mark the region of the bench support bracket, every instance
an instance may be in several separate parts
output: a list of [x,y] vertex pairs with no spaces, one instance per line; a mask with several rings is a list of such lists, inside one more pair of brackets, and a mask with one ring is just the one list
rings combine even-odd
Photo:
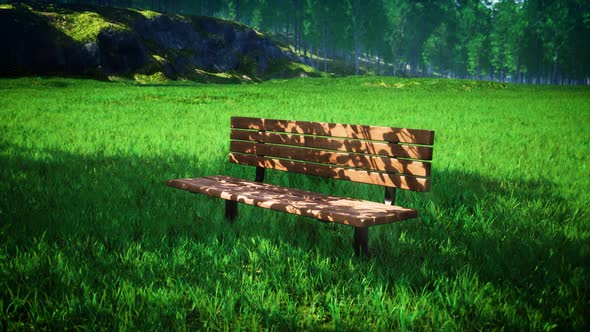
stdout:
[[368,257],[368,227],[354,227],[354,236],[353,245],[356,256],[363,256]]
[[225,217],[233,224],[234,221],[238,214],[238,202],[230,200],[225,200]]
[[256,168],[255,182],[260,182],[260,183],[264,182],[265,172],[265,168],[263,167],[256,167]]
[[395,205],[396,193],[396,188],[390,187],[385,186],[384,204],[391,205]]
[[[355,252],[355,255],[368,257],[368,227],[354,227],[353,247]],[[390,187],[385,187],[384,200],[384,204],[391,205],[395,205],[396,193],[396,188]]]

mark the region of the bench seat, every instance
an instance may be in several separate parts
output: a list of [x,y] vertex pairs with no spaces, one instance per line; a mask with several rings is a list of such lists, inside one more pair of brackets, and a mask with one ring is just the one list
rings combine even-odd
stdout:
[[175,179],[167,182],[168,186],[189,191],[195,193],[205,194],[237,202],[318,219],[329,222],[335,222],[360,227],[365,227],[393,222],[417,217],[418,212],[414,209],[357,199],[334,196],[297,189],[277,186],[226,176],[210,176],[198,178]]

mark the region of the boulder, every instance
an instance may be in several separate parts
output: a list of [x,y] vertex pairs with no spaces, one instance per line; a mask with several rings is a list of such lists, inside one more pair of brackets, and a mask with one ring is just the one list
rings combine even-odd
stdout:
[[[135,15],[133,23],[125,25],[119,22],[113,21],[113,26],[102,29],[94,40],[82,43],[76,41],[52,25],[45,15],[41,15],[25,6],[17,6],[15,10],[0,10],[0,37],[4,41],[0,50],[0,75],[53,75],[58,74],[103,77],[114,75],[131,76],[136,73],[151,75],[160,71],[170,78],[189,77],[198,69],[209,72],[233,72],[250,76],[263,76],[273,63],[297,61],[296,57],[289,51],[283,51],[269,39],[262,36],[252,29],[240,24],[209,17],[199,17],[185,18],[175,16],[159,15],[148,19],[140,15]],[[96,8],[97,14],[101,16],[100,9]],[[44,7],[45,11],[53,7]]]
[[96,43],[100,54],[100,64],[103,70],[106,75],[123,75],[130,74],[134,72],[145,64],[147,60],[147,54],[143,45],[140,41],[136,33],[125,31],[120,31],[108,29],[102,29],[98,35]]
[[13,13],[6,10],[0,10],[0,38],[2,42],[0,46],[0,75],[7,76],[29,75],[86,74],[90,72],[90,68],[96,64],[95,59],[89,55],[87,51],[78,45],[67,36],[56,29],[46,21],[32,12],[16,8]]
[[165,15],[161,15],[150,19],[137,21],[134,25],[134,29],[144,40],[148,40],[153,42],[161,48],[165,49],[178,50],[197,47],[202,37],[186,22],[171,18]]

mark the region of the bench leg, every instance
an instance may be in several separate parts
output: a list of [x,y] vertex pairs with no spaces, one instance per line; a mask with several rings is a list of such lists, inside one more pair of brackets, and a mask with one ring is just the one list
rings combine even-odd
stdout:
[[354,236],[353,245],[356,256],[363,256],[368,257],[368,227],[354,227]]
[[238,214],[238,202],[230,200],[225,200],[225,216],[233,225],[233,222],[237,216]]

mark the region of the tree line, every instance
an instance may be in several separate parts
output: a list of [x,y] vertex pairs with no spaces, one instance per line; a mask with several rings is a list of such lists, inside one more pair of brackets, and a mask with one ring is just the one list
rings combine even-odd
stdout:
[[331,59],[342,58],[354,65],[357,75],[362,63],[371,65],[374,72],[380,75],[437,76],[531,83],[576,84],[590,84],[590,0],[509,0],[493,1],[483,0],[298,0],[71,0],[71,2],[140,8],[172,13],[214,16],[236,20],[262,31],[281,36],[310,64],[321,70],[330,71]]

